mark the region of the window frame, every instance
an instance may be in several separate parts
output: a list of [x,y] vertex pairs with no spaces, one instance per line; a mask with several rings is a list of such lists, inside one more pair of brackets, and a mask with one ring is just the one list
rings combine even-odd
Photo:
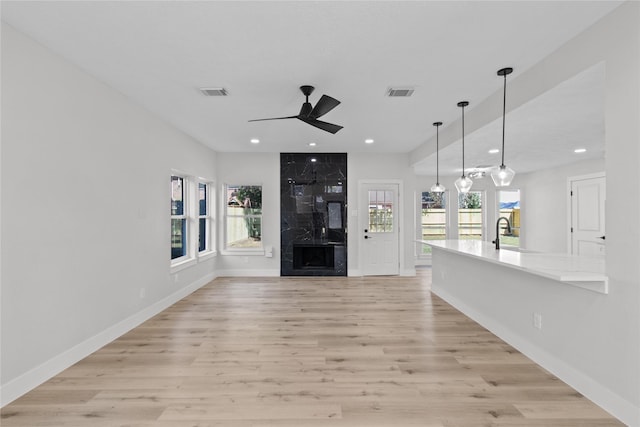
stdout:
[[[220,204],[222,211],[221,215],[222,219],[221,223],[223,239],[221,243],[222,246],[221,251],[224,255],[249,255],[260,256],[265,254],[265,251],[263,235],[264,197],[262,198],[263,202],[261,208],[260,214],[258,215],[253,214],[249,215],[228,215],[228,204],[227,195],[229,191],[229,187],[260,187],[262,196],[264,196],[264,185],[261,183],[237,183],[231,184],[223,182],[220,199]],[[237,248],[229,247],[228,236],[228,221],[230,217],[237,218],[239,217],[244,218],[250,217],[259,218],[260,224],[260,247],[252,248]]]
[[[197,224],[198,238],[195,244],[195,251],[200,262],[216,255],[216,241],[214,205],[215,197],[215,186],[213,182],[203,179],[197,179],[196,184],[197,200],[198,202],[194,217]],[[205,195],[206,193],[205,206],[206,210],[205,215],[200,215],[200,186],[205,185]],[[204,250],[200,250],[200,221],[205,219],[205,246]]]
[[[174,219],[181,219],[185,221],[185,231],[184,235],[185,255],[170,260],[170,273],[174,273],[216,256],[217,252],[215,209],[217,194],[215,188],[214,181],[206,178],[198,177],[173,169],[170,175],[170,182],[176,177],[182,179],[183,193],[183,209],[181,215],[175,215],[170,211],[170,225]],[[207,243],[204,251],[199,251],[199,228],[200,218],[206,219],[208,226],[206,234]],[[206,205],[207,209],[207,215],[200,216],[199,189],[201,184],[206,185],[208,190]],[[170,227],[170,247],[172,244],[173,235]],[[173,184],[171,184],[170,191],[171,199],[173,196]]]
[[[193,248],[191,248],[193,240],[193,228],[190,219],[190,211],[192,208],[192,198],[191,194],[192,180],[188,175],[172,170],[170,178],[171,185],[170,190],[171,198],[173,198],[173,185],[174,177],[182,180],[182,214],[175,216],[171,210],[170,215],[170,220],[171,228],[174,220],[179,219],[184,221],[183,244],[185,250],[185,254],[179,257],[170,259],[170,264],[172,272],[182,269],[194,264],[195,260]],[[171,232],[170,237],[170,245],[172,245],[173,234]]]

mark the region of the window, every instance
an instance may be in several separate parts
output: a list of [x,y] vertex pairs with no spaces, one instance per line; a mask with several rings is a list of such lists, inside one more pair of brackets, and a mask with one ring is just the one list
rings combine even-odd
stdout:
[[198,253],[203,254],[207,252],[211,252],[215,250],[213,235],[214,231],[212,224],[211,208],[212,190],[213,187],[208,183],[200,182],[198,184]]
[[185,186],[186,182],[185,177],[175,176],[171,176],[171,260],[175,260],[188,256],[188,243],[187,224],[188,224],[186,212],[187,207],[186,204],[187,194]]
[[225,249],[232,250],[262,250],[262,235],[261,231],[262,217],[262,186],[226,185],[225,192],[227,199],[225,210]]
[[368,233],[388,233],[394,231],[393,224],[393,212],[394,208],[393,203],[393,191],[377,190],[369,190],[369,224]]
[[[445,240],[447,237],[447,217],[446,206],[447,192],[422,192],[421,197],[421,240]],[[431,254],[431,246],[422,244],[422,255]]]
[[211,207],[213,199],[212,185],[208,182],[183,175],[173,174],[171,178],[171,263],[172,271],[177,271],[192,265],[200,260],[204,260],[211,256],[215,255],[214,224],[214,218],[211,214]]
[[521,225],[520,218],[520,190],[514,189],[508,190],[498,190],[497,195],[499,214],[498,218],[501,217],[505,217],[508,219],[511,226],[511,233],[508,233],[505,221],[500,221],[500,244],[503,245],[520,246],[520,229]]
[[458,194],[458,239],[467,239],[482,240],[484,219],[483,210],[483,192],[479,191],[470,191],[465,194]]

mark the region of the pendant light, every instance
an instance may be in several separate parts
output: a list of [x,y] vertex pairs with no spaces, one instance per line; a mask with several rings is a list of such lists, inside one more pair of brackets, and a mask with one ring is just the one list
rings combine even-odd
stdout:
[[506,100],[506,76],[512,73],[513,69],[508,67],[497,71],[497,75],[505,77],[504,78],[503,107],[503,118],[502,141],[502,161],[500,166],[496,167],[491,170],[491,176],[495,186],[500,187],[509,186],[516,173],[504,164],[504,155],[505,133]]
[[464,159],[464,107],[469,105],[469,101],[462,101],[457,104],[457,106],[462,108],[462,176],[455,181],[455,186],[459,193],[466,194],[471,188],[473,181],[469,178],[465,176]]
[[437,168],[437,175],[436,184],[433,185],[430,190],[432,192],[441,193],[445,191],[445,187],[439,183],[439,127],[444,123],[440,122],[434,122],[432,126],[436,126],[437,138],[436,140],[437,146],[436,156],[437,160],[436,164]]

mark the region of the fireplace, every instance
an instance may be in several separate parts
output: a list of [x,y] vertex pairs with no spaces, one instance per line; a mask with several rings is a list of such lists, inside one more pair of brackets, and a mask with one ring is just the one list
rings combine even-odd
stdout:
[[280,190],[281,276],[347,276],[347,153],[281,153]]
[[304,269],[309,270],[320,270],[325,269],[334,270],[334,245],[301,245],[293,244],[293,269],[296,270]]

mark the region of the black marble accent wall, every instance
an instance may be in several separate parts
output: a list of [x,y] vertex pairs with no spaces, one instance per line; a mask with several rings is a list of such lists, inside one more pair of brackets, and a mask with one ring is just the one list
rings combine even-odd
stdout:
[[281,153],[280,160],[281,180],[280,184],[281,204],[281,276],[347,276],[347,270],[347,153]]

